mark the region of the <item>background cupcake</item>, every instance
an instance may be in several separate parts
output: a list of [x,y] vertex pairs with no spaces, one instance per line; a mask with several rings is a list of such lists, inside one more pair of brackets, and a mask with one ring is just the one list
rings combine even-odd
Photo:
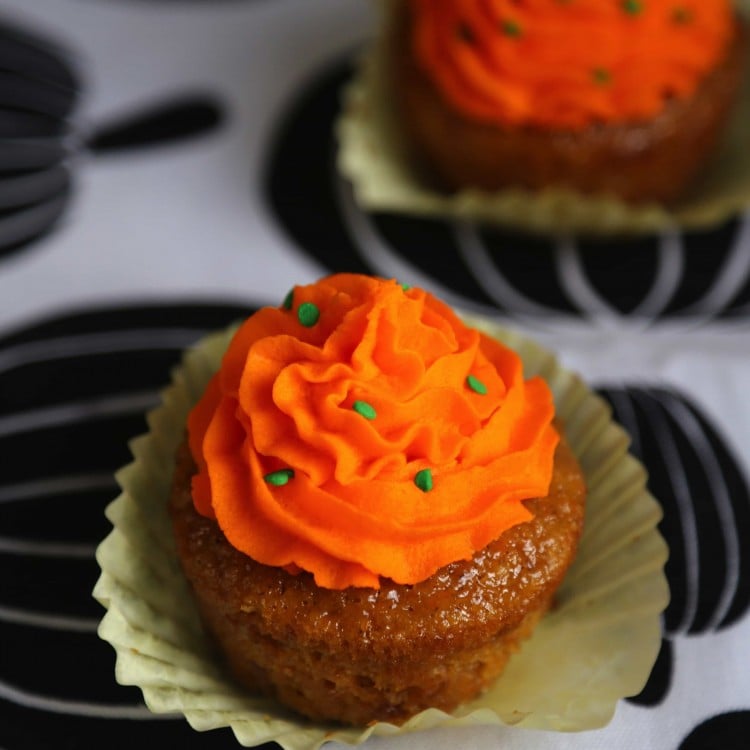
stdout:
[[748,201],[750,180],[742,146],[747,114],[743,89],[746,23],[729,0],[707,3],[650,2],[496,3],[453,2],[438,4],[395,0],[386,4],[380,37],[363,66],[361,79],[349,90],[349,108],[341,123],[341,166],[363,204],[369,208],[482,220],[535,230],[598,233],[647,231],[679,223],[704,224],[725,217]]
[[[549,353],[523,338],[478,319],[470,324],[519,353],[528,377],[540,376],[549,384],[566,437],[583,470],[588,487],[587,524],[575,562],[558,592],[557,603],[488,691],[450,714],[430,708],[402,724],[401,731],[466,724],[505,723],[567,731],[601,726],[610,720],[618,697],[637,693],[643,686],[660,644],[659,614],[666,605],[668,593],[663,573],[666,548],[655,528],[660,516],[659,507],[645,490],[645,476],[639,464],[627,454],[627,438],[610,420],[606,407],[577,378],[561,368]],[[229,343],[233,331],[210,337],[187,355],[164,399],[164,406],[150,416],[151,434],[133,444],[135,462],[119,474],[124,492],[107,512],[116,527],[97,552],[103,571],[94,594],[108,609],[99,631],[118,651],[118,679],[140,687],[152,711],[182,711],[195,728],[230,726],[243,744],[271,738],[290,747],[315,747],[327,738],[358,739],[373,733],[392,734],[393,725],[383,722],[368,727],[336,730],[325,724],[306,724],[273,701],[244,691],[225,673],[200,625],[184,578],[178,566],[167,511],[175,452],[183,439],[187,413],[204,392]],[[199,584],[199,596],[225,586],[219,571],[203,573],[208,589]],[[215,545],[206,528],[197,531],[195,541]],[[184,512],[185,494],[176,497],[178,517]],[[282,490],[296,479],[285,472]],[[257,620],[259,613],[253,605],[247,615]],[[125,564],[125,558],[139,561],[139,565]],[[276,314],[294,315],[282,307]],[[267,610],[273,605],[270,598],[262,605]],[[179,531],[181,546],[187,537]]]
[[736,96],[742,73],[745,31],[728,0],[686,3],[675,0],[623,0],[616,2],[451,2],[439,3],[417,0],[400,3],[398,23],[394,31],[392,83],[410,147],[441,186],[451,190],[474,187],[489,191],[512,186],[534,190],[560,185],[583,192],[612,194],[630,202],[671,202],[684,194],[713,151]]

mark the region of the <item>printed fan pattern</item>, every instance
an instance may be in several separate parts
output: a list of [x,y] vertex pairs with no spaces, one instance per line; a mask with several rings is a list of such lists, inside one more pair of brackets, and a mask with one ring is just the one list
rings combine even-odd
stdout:
[[0,258],[26,248],[51,231],[64,215],[73,193],[76,172],[82,155],[103,156],[131,149],[184,140],[211,132],[220,126],[224,116],[223,107],[215,97],[196,91],[168,95],[164,101],[145,112],[138,112],[117,122],[86,128],[76,119],[75,110],[83,87],[81,73],[77,70],[72,53],[53,42],[19,28],[0,23]]
[[[0,449],[3,469],[0,484],[0,744],[9,750],[41,750],[55,747],[58,737],[69,737],[71,747],[129,748],[142,743],[189,748],[219,748],[233,745],[230,732],[196,733],[182,720],[151,714],[143,704],[140,690],[118,686],[114,679],[114,651],[95,634],[103,611],[90,594],[100,572],[94,557],[95,547],[111,529],[103,510],[118,493],[113,471],[132,460],[126,442],[147,429],[143,414],[158,403],[158,393],[184,349],[209,330],[224,327],[248,310],[218,305],[98,310],[59,318],[0,340]],[[29,664],[45,664],[45,669],[29,669]]]

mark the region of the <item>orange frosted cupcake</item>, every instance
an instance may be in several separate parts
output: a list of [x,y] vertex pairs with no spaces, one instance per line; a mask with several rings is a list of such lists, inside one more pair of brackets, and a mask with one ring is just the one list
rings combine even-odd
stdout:
[[179,556],[203,618],[236,678],[247,687],[269,694],[308,717],[363,725],[375,720],[401,722],[431,705],[448,711],[488,686],[549,606],[575,553],[582,528],[585,491],[581,470],[555,423],[552,395],[541,378],[524,379],[520,357],[499,342],[463,324],[449,308],[424,291],[365,276],[339,274],[293,290],[279,308],[263,308],[238,328],[221,366],[188,419],[188,437],[179,451],[170,505]]
[[690,186],[713,151],[736,96],[742,76],[745,30],[728,0],[402,0],[392,46],[393,82],[405,131],[421,164],[434,180],[450,190],[473,187],[490,190],[514,186],[535,190],[559,184],[586,193],[609,193],[631,202],[674,202]]

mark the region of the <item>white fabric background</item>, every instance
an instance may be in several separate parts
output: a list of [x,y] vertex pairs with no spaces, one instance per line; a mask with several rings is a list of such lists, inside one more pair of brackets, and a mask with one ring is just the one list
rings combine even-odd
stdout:
[[[224,99],[230,114],[227,127],[184,148],[178,143],[160,151],[156,159],[148,148],[107,157],[80,153],[74,166],[76,181],[73,199],[62,225],[28,250],[4,259],[0,282],[0,334],[58,312],[103,303],[185,299],[244,303],[279,302],[292,283],[309,283],[325,270],[297,249],[275,223],[261,199],[260,181],[275,123],[292,96],[320,66],[362,43],[372,31],[372,6],[361,0],[265,0],[205,3],[98,0],[0,0],[0,11],[67,44],[78,56],[85,89],[74,126],[75,136],[180,91],[208,90]],[[691,395],[722,429],[746,469],[750,463],[749,323],[705,323],[698,320],[635,326],[614,316],[593,316],[587,322],[527,324],[528,332],[560,355],[564,364],[582,373],[590,382],[613,383],[630,380],[670,384]],[[732,709],[750,709],[750,617],[720,632],[674,639],[676,679],[666,701],[654,710],[621,703],[612,724],[601,731],[564,735],[495,728],[433,732],[371,742],[372,747],[435,750],[462,747],[521,750],[675,748],[702,719]]]

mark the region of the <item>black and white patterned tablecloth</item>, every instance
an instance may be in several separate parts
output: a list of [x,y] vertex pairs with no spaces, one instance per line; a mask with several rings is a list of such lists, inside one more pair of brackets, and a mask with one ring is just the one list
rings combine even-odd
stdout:
[[708,231],[602,243],[533,238],[478,226],[364,213],[336,172],[333,124],[357,52],[373,30],[372,6],[350,0],[0,0],[0,749],[130,747],[139,742],[166,747],[233,747],[229,730],[197,734],[181,718],[152,716],[138,691],[115,683],[113,651],[94,632],[102,612],[89,593],[99,573],[92,553],[109,528],[102,510],[117,492],[112,472],[129,459],[127,440],[145,429],[144,417],[182,349],[208,330],[223,326],[261,304],[278,303],[292,283],[311,281],[329,269],[373,272],[425,286],[464,309],[500,317],[541,341],[598,388],[628,431],[666,513],[661,528],[672,550],[666,570],[672,592],[659,658],[644,692],[620,704],[611,725],[599,731],[566,735],[493,728],[441,731],[373,742],[384,750],[468,747],[525,750],[750,748],[750,213]]

